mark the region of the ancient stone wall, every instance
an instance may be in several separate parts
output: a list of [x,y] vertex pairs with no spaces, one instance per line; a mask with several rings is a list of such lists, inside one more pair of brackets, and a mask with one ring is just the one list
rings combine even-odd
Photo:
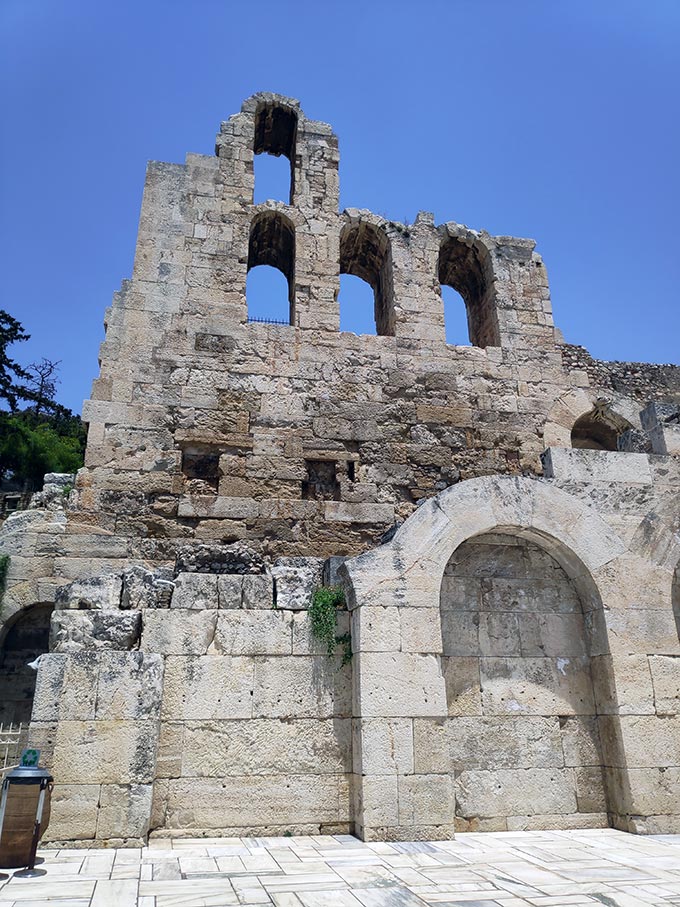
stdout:
[[[108,309],[99,376],[83,411],[89,427],[86,461],[70,493],[58,483],[27,512],[8,516],[0,532],[0,552],[11,556],[0,616],[5,631],[36,609],[53,610],[49,648],[39,662],[30,736],[56,777],[52,840],[137,843],[148,835],[353,831],[368,840],[443,838],[461,829],[567,828],[609,824],[636,832],[680,831],[680,675],[680,367],[594,361],[584,349],[564,344],[553,326],[547,275],[533,241],[488,235],[420,213],[413,225],[394,223],[364,210],[338,211],[338,142],[328,125],[307,119],[292,99],[261,93],[219,129],[215,158],[189,154],[184,165],[152,163],[148,168],[133,272]],[[348,606],[338,612],[338,634],[350,633],[352,658],[328,654],[310,631],[309,606],[315,587],[340,583]],[[258,265],[274,266],[285,275],[289,325],[250,321],[245,278]],[[376,335],[339,332],[338,279],[343,272],[363,278],[373,289]],[[263,152],[288,158],[292,181],[285,199],[253,204],[253,157]],[[470,346],[447,345],[441,285],[457,289],[467,306]]]

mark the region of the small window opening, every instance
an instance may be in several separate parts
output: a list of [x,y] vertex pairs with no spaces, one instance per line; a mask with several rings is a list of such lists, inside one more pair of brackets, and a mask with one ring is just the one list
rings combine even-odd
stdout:
[[[467,313],[467,331],[470,343],[478,347],[495,346],[500,345],[500,339],[492,281],[487,278],[487,267],[478,248],[455,237],[446,237],[440,248],[438,274],[440,286],[452,288],[463,299]],[[465,336],[461,333],[454,315],[452,335]],[[449,327],[447,318],[447,342],[449,335]],[[444,299],[446,312],[446,299],[442,293]]]
[[302,482],[302,498],[308,500],[340,500],[340,486],[337,478],[335,461],[325,460],[306,460],[307,479]]
[[49,604],[36,604],[19,612],[9,625],[5,625],[6,634],[0,640],[0,725],[12,723],[25,723],[30,721],[37,675],[37,670],[29,666],[37,657],[48,652],[49,644],[50,622],[53,606]]
[[[247,286],[248,314],[249,320],[294,324],[295,256],[295,234],[293,225],[288,218],[276,211],[263,211],[254,218],[251,228],[247,268],[248,272]],[[286,287],[282,286],[280,278],[272,275],[272,269],[277,269],[286,281]],[[252,270],[256,268],[259,273],[251,275]]]
[[295,185],[295,165],[297,125],[297,115],[295,111],[276,104],[261,104],[258,109],[255,118],[253,151],[255,155],[254,165],[255,171],[255,193],[254,200],[256,204],[271,198],[293,204]]
[[351,460],[347,462],[347,476],[350,482],[354,482],[356,475],[356,466],[355,461]]
[[210,491],[217,491],[219,482],[219,468],[220,452],[214,448],[198,447],[187,447],[182,452],[182,472],[190,484],[189,491],[195,493]]
[[446,332],[446,342],[451,345],[470,345],[470,340],[467,309],[464,299],[458,292],[448,285],[441,285],[441,293],[443,301]]
[[[385,232],[371,224],[350,225],[344,229],[340,241],[341,307],[341,326],[357,331],[355,327],[348,327],[352,323],[362,328],[359,332],[393,336],[395,332],[395,320],[390,245]],[[341,275],[351,275],[367,283],[372,289],[373,303],[372,307],[375,330],[365,329],[370,325],[369,306],[366,291],[357,289],[357,283],[345,282]],[[347,315],[343,313],[345,292],[349,297]]]
[[618,447],[618,439],[621,434],[632,426],[628,421],[614,413],[607,404],[597,403],[594,408],[577,419],[573,426],[571,433],[571,440],[572,448],[608,451],[616,451]]

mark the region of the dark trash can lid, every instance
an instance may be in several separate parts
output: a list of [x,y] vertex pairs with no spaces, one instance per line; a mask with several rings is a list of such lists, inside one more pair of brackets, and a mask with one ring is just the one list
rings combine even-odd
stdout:
[[45,779],[48,783],[53,781],[53,777],[47,769],[33,766],[18,766],[13,769],[6,775],[6,779],[12,784],[38,784]]

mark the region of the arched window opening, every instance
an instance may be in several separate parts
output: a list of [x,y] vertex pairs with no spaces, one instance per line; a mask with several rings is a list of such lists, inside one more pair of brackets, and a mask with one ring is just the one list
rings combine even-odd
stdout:
[[577,419],[572,428],[571,435],[571,443],[573,448],[607,451],[617,451],[619,436],[625,431],[633,427],[627,420],[612,411],[607,404],[596,402],[594,408]]
[[[255,217],[251,226],[247,267],[248,271],[247,289],[248,311],[249,320],[279,321],[289,324],[294,324],[295,280],[295,231],[292,222],[278,211],[263,211]],[[273,268],[279,271],[287,283],[285,287],[281,285],[281,278],[271,273]],[[259,270],[251,275],[253,269]]]
[[[269,198],[293,204],[295,184],[295,151],[297,128],[297,114],[292,110],[276,104],[261,104],[258,109],[255,118],[254,140],[253,149],[255,156],[255,194],[254,199],[256,204]],[[286,158],[287,162],[274,163],[275,158]]]
[[348,331],[358,334],[376,334],[376,328],[374,310],[374,292],[369,283],[356,276],[348,274],[341,274],[339,299],[340,309],[340,331]]
[[[544,547],[516,534],[487,533],[466,541],[453,553],[445,569],[440,592],[440,609],[443,647],[442,662],[450,720],[448,734],[456,792],[456,818],[463,826],[485,820],[492,826],[517,815],[532,816],[530,827],[541,828],[553,813],[568,815],[570,827],[605,827],[608,823],[597,709],[598,688],[591,673],[590,654],[594,652],[591,625],[599,611],[584,613],[581,591],[560,564]],[[530,775],[536,783],[528,792],[524,779]]]
[[[340,237],[340,274],[351,275],[365,281],[373,290],[373,312],[376,334],[393,336],[395,332],[395,323],[390,246],[385,232],[370,224],[362,224],[346,227]],[[341,295],[341,320],[343,317],[343,299]],[[365,324],[365,314],[362,312],[361,320]]]
[[37,604],[20,612],[5,630],[4,637],[0,643],[0,724],[15,723],[26,723],[30,720],[37,674],[37,670],[28,666],[39,656],[48,652],[49,644],[50,619],[53,609],[52,604]]
[[469,342],[479,347],[499,346],[500,340],[492,282],[487,279],[486,267],[476,246],[470,245],[455,237],[446,237],[440,248],[438,270],[439,285],[451,287],[462,297],[466,305]]
[[441,293],[443,301],[447,344],[454,345],[470,345],[470,341],[467,309],[464,299],[458,292],[448,285],[441,285]]

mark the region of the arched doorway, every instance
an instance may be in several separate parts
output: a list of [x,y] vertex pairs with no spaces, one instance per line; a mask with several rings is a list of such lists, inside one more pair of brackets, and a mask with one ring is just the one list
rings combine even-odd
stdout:
[[53,608],[53,604],[37,604],[16,613],[0,631],[0,724],[26,723],[30,720],[36,681],[37,671],[29,666],[38,656],[47,652],[49,647],[50,620]]
[[604,827],[608,825],[595,691],[591,674],[592,622],[584,611],[579,592],[565,570],[540,544],[514,533],[485,533],[464,542],[450,555],[441,584],[442,670],[445,678],[448,715],[447,739],[454,778],[457,830],[514,830],[525,828]]

